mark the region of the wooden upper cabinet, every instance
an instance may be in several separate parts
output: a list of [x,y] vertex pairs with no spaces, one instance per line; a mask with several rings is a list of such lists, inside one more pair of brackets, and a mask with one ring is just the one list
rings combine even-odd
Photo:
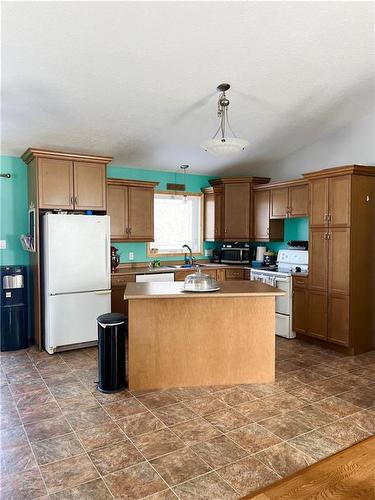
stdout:
[[224,233],[225,239],[234,240],[246,240],[250,239],[250,183],[235,183],[233,184],[225,184],[224,189]]
[[329,207],[328,205],[329,223],[332,226],[350,226],[351,202],[351,175],[344,175],[342,176],[332,177],[328,179],[329,189]]
[[308,189],[308,184],[304,184],[302,185],[297,185],[289,187],[288,192],[288,207],[289,209],[288,216],[293,218],[302,217],[308,217],[308,202],[309,198]]
[[329,182],[327,178],[320,178],[311,181],[309,189],[309,204],[310,226],[323,226],[327,224],[328,220],[328,194]]
[[108,179],[107,185],[108,208],[107,212],[110,217],[111,231],[111,240],[116,241],[153,241],[154,237],[154,187],[159,183],[117,179]]
[[212,188],[205,188],[201,190],[204,194],[204,241],[215,241],[215,196]]
[[36,183],[38,187],[38,197],[35,204],[36,208],[62,210],[90,210],[104,212],[106,208],[106,166],[113,158],[105,156],[98,156],[50,151],[33,148],[29,148],[22,156],[23,161],[28,164],[36,166],[35,171]]
[[270,219],[271,190],[253,190],[253,240],[258,241],[283,241],[284,237],[284,219]]
[[49,158],[40,158],[38,161],[38,166],[37,170],[38,178],[39,207],[47,209],[64,209],[68,210],[74,208],[73,177],[73,162],[68,160],[64,160]]
[[281,218],[286,218],[288,215],[288,206],[289,200],[288,196],[289,194],[287,186],[286,188],[274,189],[271,190],[271,203],[270,218],[278,219]]
[[269,229],[270,207],[270,191],[266,190],[261,191],[253,191],[254,211],[253,236],[255,241],[264,240],[264,239],[269,240]]
[[328,235],[329,250],[328,257],[328,289],[329,293],[345,295],[349,295],[350,275],[350,228],[330,228]]
[[128,191],[128,215],[129,239],[143,241],[154,241],[154,188],[133,186],[129,186]]
[[124,186],[112,185],[109,184],[107,190],[108,203],[107,204],[107,213],[110,217],[111,239],[119,241],[127,239],[128,237],[126,230],[128,226],[128,190]]
[[214,219],[214,232],[215,240],[220,240],[224,239],[224,227],[223,229],[224,221],[223,213],[224,201],[224,197],[223,188],[218,188],[220,189],[215,189],[214,194],[214,202],[215,206]]
[[99,163],[74,161],[74,201],[75,209],[80,210],[87,210],[106,211],[106,165]]

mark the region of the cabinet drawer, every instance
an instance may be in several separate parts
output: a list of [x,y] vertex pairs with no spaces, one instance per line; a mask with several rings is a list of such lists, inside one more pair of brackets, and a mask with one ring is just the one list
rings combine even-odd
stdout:
[[293,276],[292,278],[293,288],[297,287],[302,288],[307,288],[308,284],[308,277],[300,276]]
[[135,282],[135,275],[133,274],[127,274],[129,275],[125,275],[113,277],[111,279],[111,283],[112,287],[115,286],[121,286],[127,283],[131,282]]
[[243,280],[244,278],[244,270],[242,269],[227,269],[226,271],[225,269],[225,274],[226,280]]

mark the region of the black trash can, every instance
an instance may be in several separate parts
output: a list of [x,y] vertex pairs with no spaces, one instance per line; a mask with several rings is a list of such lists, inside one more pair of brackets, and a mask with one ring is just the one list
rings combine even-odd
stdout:
[[98,326],[98,372],[99,380],[97,388],[100,392],[108,393],[117,392],[122,390],[127,386],[126,373],[126,347],[127,325],[127,319],[123,314],[115,313],[108,313],[102,315],[97,318]]

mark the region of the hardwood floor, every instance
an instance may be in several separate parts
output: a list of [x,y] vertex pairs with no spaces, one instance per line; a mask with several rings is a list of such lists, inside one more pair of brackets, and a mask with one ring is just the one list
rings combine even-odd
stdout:
[[375,499],[375,436],[325,459],[263,490],[254,496],[246,496],[243,500],[274,500],[291,499],[295,500],[322,499],[327,500],[331,499],[340,500],[366,500]]

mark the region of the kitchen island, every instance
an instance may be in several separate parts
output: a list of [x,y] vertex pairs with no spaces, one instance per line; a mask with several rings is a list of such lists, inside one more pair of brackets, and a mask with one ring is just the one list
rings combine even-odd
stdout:
[[128,363],[129,389],[140,390],[174,387],[212,385],[223,385],[273,382],[275,373],[275,297],[285,293],[273,287],[256,281],[228,281],[222,283],[219,291],[206,293],[198,292],[193,293],[183,292],[183,282],[149,283],[128,283],[125,290],[124,299],[128,301],[129,320]]

